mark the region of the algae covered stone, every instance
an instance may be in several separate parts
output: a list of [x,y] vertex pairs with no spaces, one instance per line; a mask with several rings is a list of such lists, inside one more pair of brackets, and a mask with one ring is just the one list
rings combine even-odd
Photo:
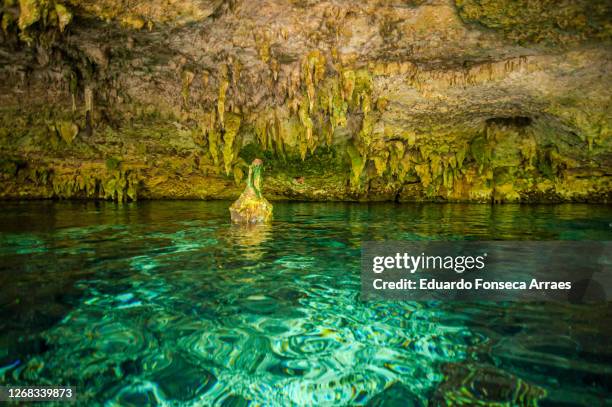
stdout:
[[231,220],[235,223],[251,224],[256,223],[265,223],[270,221],[272,217],[272,206],[262,195],[261,190],[262,174],[261,176],[263,162],[259,159],[255,159],[250,166],[248,175],[247,184],[245,189],[237,200],[230,207]]

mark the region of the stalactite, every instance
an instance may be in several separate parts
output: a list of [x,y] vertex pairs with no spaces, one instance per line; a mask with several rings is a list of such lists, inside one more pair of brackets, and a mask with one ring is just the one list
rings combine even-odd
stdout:
[[225,127],[223,135],[223,155],[225,171],[226,175],[230,175],[232,169],[232,165],[234,158],[234,144],[240,127],[241,121],[241,117],[233,113],[228,113],[226,120]]
[[219,86],[217,106],[217,110],[219,117],[219,122],[222,128],[224,127],[225,123],[224,119],[225,111],[226,94],[229,86],[229,82],[227,78],[227,66],[222,64],[221,69],[221,76],[219,80]]
[[220,136],[219,132],[215,129],[211,129],[208,133],[208,138],[209,152],[213,160],[213,162],[217,167],[219,164],[219,148]]
[[183,101],[183,105],[188,108],[189,103],[190,91],[190,87],[195,76],[195,74],[188,70],[184,70],[181,75],[182,85],[181,89],[181,93]]
[[377,176],[382,177],[385,172],[387,168],[389,153],[388,151],[384,150],[385,151],[381,151],[376,155],[371,158],[374,162]]
[[346,148],[347,153],[350,159],[351,167],[351,171],[350,182],[352,189],[361,189],[361,176],[363,172],[366,162],[367,162],[365,157],[363,157],[357,148],[350,143]]

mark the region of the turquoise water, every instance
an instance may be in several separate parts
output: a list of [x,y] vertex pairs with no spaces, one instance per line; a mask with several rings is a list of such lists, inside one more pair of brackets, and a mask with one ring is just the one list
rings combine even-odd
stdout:
[[229,225],[228,202],[148,202],[126,205],[106,203],[33,202],[0,204],[0,382],[4,384],[75,385],[82,405],[409,405],[474,404],[477,400],[522,405],[601,405],[612,401],[612,308],[609,303],[600,305],[415,303],[401,302],[359,302],[360,249],[362,240],[493,240],[612,240],[612,207],[587,205],[516,206],[276,203],[274,224],[246,229]]

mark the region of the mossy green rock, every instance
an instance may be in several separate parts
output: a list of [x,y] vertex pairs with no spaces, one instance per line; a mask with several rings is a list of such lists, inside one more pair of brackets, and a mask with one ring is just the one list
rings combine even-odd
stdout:
[[56,126],[61,137],[66,143],[71,144],[78,134],[80,128],[75,123],[68,121],[61,121]]
[[246,188],[237,200],[231,205],[230,209],[231,219],[233,223],[245,224],[264,223],[271,221],[272,217],[272,205],[263,196],[261,192],[261,186],[262,178],[261,174],[263,162],[259,159],[255,159],[249,168],[249,171]]

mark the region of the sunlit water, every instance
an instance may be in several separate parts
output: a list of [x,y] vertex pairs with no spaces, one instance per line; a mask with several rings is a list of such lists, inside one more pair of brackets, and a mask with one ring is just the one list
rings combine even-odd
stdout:
[[359,301],[360,247],[363,240],[458,240],[462,239],[555,240],[612,240],[612,207],[583,205],[535,206],[344,204],[276,204],[273,225],[246,229],[229,225],[228,202],[158,202],[131,204],[30,202],[0,204],[0,382],[6,384],[75,385],[82,405],[402,405],[475,404],[477,400],[522,405],[602,405],[611,401],[612,365],[612,309],[611,305],[495,304],[364,302]]

